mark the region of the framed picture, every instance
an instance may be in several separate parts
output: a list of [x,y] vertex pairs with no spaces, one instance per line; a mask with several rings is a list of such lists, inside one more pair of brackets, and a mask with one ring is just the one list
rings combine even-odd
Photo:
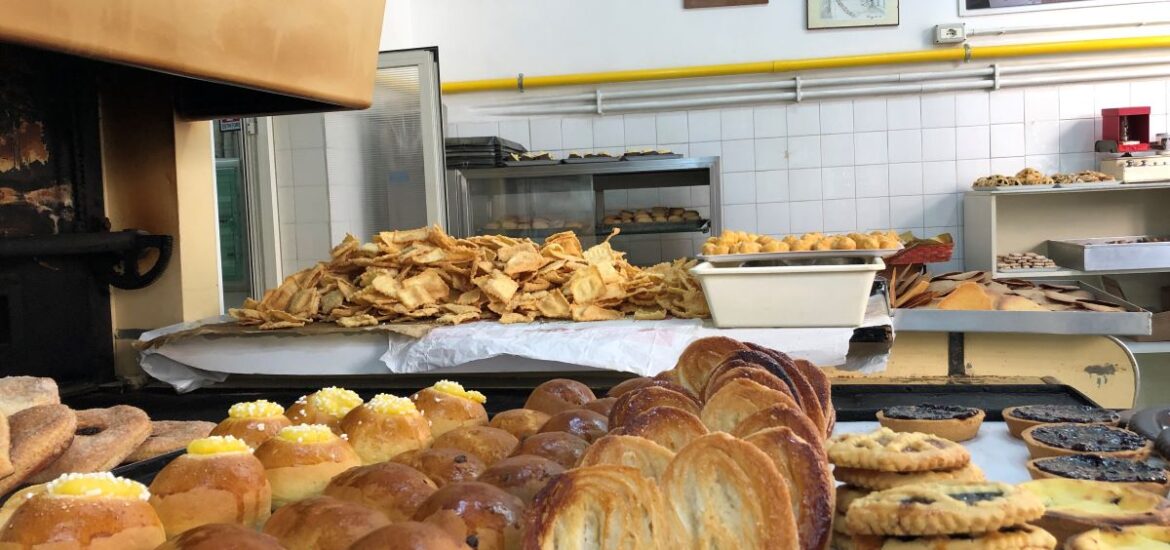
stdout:
[[899,22],[899,8],[900,0],[807,0],[807,28],[811,30],[835,28],[884,26],[897,26]]
[[1035,11],[1043,11],[1119,5],[1162,2],[1167,0],[959,0],[959,16],[973,16]]
[[753,5],[768,4],[768,0],[684,0],[684,9],[720,7],[736,6]]

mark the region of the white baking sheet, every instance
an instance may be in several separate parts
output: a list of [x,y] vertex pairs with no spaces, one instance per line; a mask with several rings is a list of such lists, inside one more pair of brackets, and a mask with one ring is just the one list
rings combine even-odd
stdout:
[[[1016,484],[1032,479],[1026,468],[1026,463],[1030,457],[1027,449],[1023,442],[1012,437],[1008,431],[1006,424],[1002,422],[984,422],[976,438],[962,443],[972,455],[972,461],[983,470],[988,480]],[[835,433],[865,433],[878,429],[879,423],[875,422],[844,422],[836,424]]]

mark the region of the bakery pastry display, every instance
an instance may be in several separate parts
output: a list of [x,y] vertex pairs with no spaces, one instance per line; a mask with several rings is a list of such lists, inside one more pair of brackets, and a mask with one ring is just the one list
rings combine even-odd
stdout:
[[611,226],[617,226],[635,224],[639,225],[652,224],[698,222],[702,219],[701,214],[696,210],[673,207],[654,207],[649,209],[621,210],[604,216],[602,225]]
[[997,174],[979,178],[971,185],[975,189],[986,189],[1000,187],[1031,186],[1050,185],[1057,184],[1062,185],[1066,184],[1112,182],[1117,181],[1112,176],[1098,171],[1087,170],[1074,173],[1055,173],[1048,175],[1036,169],[1028,167],[1021,170],[1012,176]]
[[1060,423],[1035,426],[1025,429],[1021,435],[1033,459],[1055,456],[1088,453],[1118,458],[1145,459],[1153,449],[1153,442],[1143,436],[1122,428],[1099,424]]
[[33,475],[51,464],[69,448],[74,436],[77,421],[75,413],[66,406],[58,404],[47,404],[34,406],[20,410],[8,418],[10,437],[9,456],[13,471],[8,475],[0,478],[0,495],[6,494],[24,483]]
[[44,492],[33,495],[24,502],[0,530],[0,549],[10,550],[62,548],[124,550],[152,550],[167,540],[161,521],[148,502],[149,492],[144,485],[106,473],[65,474],[46,484]]
[[560,229],[579,230],[589,228],[591,224],[581,220],[569,220],[553,216],[541,217],[542,216],[533,217],[522,215],[508,215],[485,223],[481,229],[495,231],[501,230],[512,231],[518,230],[523,231],[535,229]]
[[409,397],[430,423],[431,431],[436,438],[456,427],[486,425],[489,419],[483,404],[487,399],[481,392],[465,390],[462,385],[446,380],[440,380],[431,387],[421,390]]
[[131,463],[149,459],[184,449],[194,440],[208,437],[216,424],[204,421],[151,421],[151,432],[147,439],[140,445],[125,459],[124,463]]
[[566,432],[581,437],[587,441],[592,442],[606,435],[609,430],[607,416],[595,411],[584,408],[566,410],[554,415],[541,427],[540,432]]
[[493,416],[489,422],[489,426],[507,431],[522,441],[529,436],[538,433],[551,416],[546,413],[534,410],[521,408],[504,411]]
[[953,405],[921,404],[889,407],[878,412],[877,419],[882,426],[897,432],[918,432],[931,434],[958,442],[966,441],[975,438],[985,417],[984,411],[976,408]]
[[677,408],[693,414],[698,415],[700,408],[699,402],[689,395],[661,386],[647,386],[624,394],[617,399],[610,413],[608,424],[611,429],[621,427],[632,418],[652,408],[666,406]]
[[32,407],[44,405],[61,404],[57,384],[53,379],[45,377],[19,376],[0,377],[0,415],[9,417],[21,411]]
[[578,468],[606,464],[631,467],[637,470],[645,477],[656,480],[661,479],[668,465],[675,456],[674,452],[648,439],[626,435],[609,435],[598,440],[588,448],[578,464]]
[[1066,541],[1065,548],[1069,550],[1122,550],[1165,549],[1170,548],[1170,526],[1148,525],[1139,525],[1115,528],[1095,529],[1073,536]]
[[758,410],[742,420],[729,433],[738,437],[746,438],[757,432],[781,427],[789,429],[797,436],[813,445],[823,457],[827,457],[824,447],[824,435],[800,409],[789,404],[778,404]]
[[589,442],[582,438],[566,432],[545,432],[531,436],[520,443],[513,455],[532,455],[547,458],[567,469],[574,467],[589,446]]
[[346,550],[352,544],[371,532],[391,522],[380,512],[355,503],[326,496],[313,496],[281,507],[274,512],[263,528],[264,533],[277,539],[281,545],[289,550]]
[[704,404],[699,417],[711,432],[731,432],[742,421],[756,412],[779,403],[794,407],[798,406],[792,399],[789,393],[776,390],[747,379],[735,379],[725,385],[709,399]]
[[486,464],[475,455],[456,448],[433,448],[403,453],[394,457],[391,461],[409,466],[423,473],[439,487],[451,483],[463,481],[472,481],[478,478],[487,468]]
[[842,434],[832,438],[826,448],[829,459],[835,466],[842,467],[892,472],[918,472],[960,468],[970,463],[970,453],[957,443],[928,434],[914,433],[898,433],[884,427],[867,434]]
[[772,253],[793,252],[869,250],[893,250],[901,248],[902,244],[897,234],[892,231],[874,231],[867,234],[857,233],[826,235],[819,232],[806,233],[800,236],[790,235],[780,238],[739,231],[725,230],[721,236],[708,238],[701,249],[703,256],[716,256],[730,254]]
[[236,524],[208,524],[187,531],[171,539],[154,550],[284,550],[276,538]]
[[766,453],[773,461],[786,485],[792,510],[796,520],[798,533],[802,548],[825,548],[829,541],[833,516],[835,483],[818,440],[807,441],[788,428],[779,427],[757,432],[744,439]]
[[557,463],[545,458],[531,455],[518,455],[501,460],[486,470],[479,476],[478,481],[496,486],[520,499],[526,505],[531,504],[536,494],[555,476],[565,471],[564,467]]
[[319,424],[329,426],[335,433],[341,433],[340,426],[342,419],[355,408],[363,404],[363,400],[356,392],[338,387],[326,387],[299,399],[287,410],[286,415],[294,425]]
[[1164,496],[1170,491],[1170,482],[1165,468],[1146,461],[1108,457],[1090,454],[1075,454],[1033,459],[1027,462],[1027,468],[1033,479],[1050,479],[1057,478],[1087,480],[1105,482],[1149,491]]
[[447,531],[429,523],[410,521],[393,524],[373,531],[360,539],[349,547],[349,550],[472,550],[464,541]]
[[236,403],[229,408],[228,417],[215,426],[209,435],[217,435],[222,436],[231,435],[244,441],[254,449],[258,447],[282,429],[292,424],[291,420],[285,416],[285,410],[283,406],[266,400],[258,400],[249,402]]
[[361,459],[346,441],[332,432],[328,426],[317,424],[305,424],[286,427],[255,450],[255,457],[264,465],[272,492],[272,504],[274,509],[321,493],[334,476],[351,468],[361,465]]
[[469,537],[474,537],[479,549],[486,550],[511,548],[519,537],[524,510],[524,504],[519,498],[493,485],[480,482],[460,482],[446,485],[430,496],[419,508],[413,518],[417,521],[425,521],[437,514],[452,512],[464,521]]
[[883,537],[877,536],[858,536],[852,538],[851,546],[843,546],[860,550],[900,550],[923,549],[968,549],[972,550],[993,549],[1032,550],[1054,550],[1057,546],[1057,541],[1050,533],[1036,526],[1024,524],[986,533],[930,536]]
[[409,466],[392,462],[382,462],[376,464],[352,468],[334,477],[323,491],[324,495],[356,503],[381,512],[390,520],[396,522],[409,520],[415,513],[420,505],[438,489],[437,484],[421,472]]
[[[702,394],[707,382],[715,368],[720,365],[727,356],[734,352],[751,349],[745,344],[727,337],[707,337],[695,340],[688,345],[680,355],[674,369],[677,373],[679,383],[690,392],[692,398]],[[638,383],[638,378],[624,383],[632,389],[634,385]],[[620,385],[614,388],[613,395],[619,389]]]
[[1042,500],[1025,489],[1003,483],[983,482],[971,483],[951,482],[910,485],[872,493],[851,503],[846,514],[846,529],[853,535],[908,536],[963,535],[988,533],[1038,520],[1046,513]]
[[835,479],[859,490],[870,491],[886,490],[904,486],[931,483],[961,482],[968,483],[982,482],[986,480],[984,472],[972,462],[956,468],[909,472],[900,472],[841,467],[834,468],[833,474]]
[[1033,252],[1020,253],[1016,252],[997,256],[997,271],[1027,270],[1032,269],[1054,269],[1058,267],[1055,261],[1041,254]]
[[710,432],[698,416],[685,410],[669,406],[659,406],[645,410],[626,422],[624,426],[609,433],[634,436],[650,440],[676,453],[695,439]]
[[108,471],[120,464],[148,438],[152,429],[149,417],[141,410],[131,406],[120,405],[104,409],[91,409],[76,412],[77,426],[69,448],[51,464],[29,478],[31,483],[44,483],[66,473],[90,473]]
[[387,394],[378,394],[368,402],[356,407],[347,414],[340,424],[341,431],[347,436],[347,440],[366,465],[387,461],[404,452],[427,447],[432,443],[432,424],[416,407],[416,401]]
[[459,427],[434,439],[433,448],[438,449],[447,448],[456,449],[472,455],[482,460],[485,465],[490,466],[513,454],[520,442],[515,436],[503,430],[486,426]]
[[1031,311],[1051,312],[1058,311],[1125,312],[1125,306],[1099,299],[1092,293],[1075,285],[1036,282],[1020,279],[993,279],[991,272],[971,271],[960,273],[950,273],[934,276],[927,273],[909,273],[897,276],[890,297],[893,306],[903,308],[940,309],[947,310],[991,310],[1024,312]]
[[1025,429],[1043,424],[1067,423],[1098,424],[1109,426],[1118,426],[1120,422],[1120,416],[1115,412],[1092,406],[1076,405],[1028,405],[1005,408],[1002,412],[1004,420],[1013,436],[1020,438]]
[[1042,479],[1022,483],[1020,487],[1037,496],[1045,507],[1043,518],[1038,519],[1035,523],[1052,533],[1061,542],[1079,533],[1095,529],[1121,527],[1135,525],[1170,525],[1170,501],[1159,495],[1146,491],[1104,482],[1064,479]]
[[231,436],[212,436],[193,441],[188,445],[186,453],[177,457],[159,471],[150,486],[150,501],[163,523],[168,537],[172,537],[203,524],[232,523],[254,528],[260,528],[271,514],[272,492],[263,464],[253,455],[253,451],[244,441]]
[[530,394],[523,408],[543,412],[549,415],[553,415],[567,410],[580,408],[596,398],[592,390],[587,386],[577,381],[559,378],[547,381],[537,386]]

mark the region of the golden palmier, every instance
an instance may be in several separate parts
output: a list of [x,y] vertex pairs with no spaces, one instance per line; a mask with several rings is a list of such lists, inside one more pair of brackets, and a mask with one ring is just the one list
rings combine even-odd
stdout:
[[675,369],[681,385],[696,395],[701,395],[712,372],[728,355],[735,351],[750,349],[742,343],[726,337],[708,337],[695,340],[685,348],[678,358]]
[[288,550],[346,550],[355,542],[374,530],[388,525],[390,521],[380,512],[358,504],[326,496],[315,496],[280,507],[275,511],[264,527],[263,532],[275,538]]
[[661,386],[649,386],[623,394],[614,405],[609,418],[609,425],[611,429],[623,426],[628,420],[644,411],[657,406],[669,406],[681,409],[697,415],[700,410],[700,405],[697,401],[686,395]]
[[430,423],[409,399],[386,394],[378,394],[368,402],[351,410],[339,425],[349,443],[361,458],[364,464],[373,464],[386,461],[403,452],[428,447],[433,440]]
[[693,440],[709,433],[707,428],[696,415],[684,410],[675,407],[665,406],[658,406],[644,411],[626,422],[625,426],[621,427],[622,434],[641,437],[651,440],[676,453],[683,448]]
[[766,387],[748,379],[735,379],[723,386],[704,406],[699,416],[711,432],[730,432],[742,421],[759,410],[779,404],[783,404],[793,407],[798,407],[787,394]]
[[824,440],[823,436],[802,411],[794,406],[786,404],[778,404],[760,410],[746,417],[729,432],[736,437],[745,438],[757,432],[778,427],[786,427],[790,429],[798,436],[812,444],[822,456],[827,456],[824,447]]
[[257,448],[283,428],[292,424],[281,405],[265,400],[236,403],[229,408],[228,417],[214,427],[209,435],[218,436],[233,436],[244,441],[253,449]]
[[487,425],[488,417],[484,405],[486,398],[481,392],[465,390],[462,385],[446,380],[441,380],[429,388],[425,388],[409,397],[415,405],[431,423],[431,431],[436,438],[456,427]]
[[437,490],[437,485],[423,473],[406,465],[392,462],[381,463],[353,468],[334,477],[323,491],[325,495],[352,502],[380,511],[392,521],[406,521],[412,517],[421,503]]
[[787,485],[792,511],[795,516],[802,550],[820,550],[827,547],[832,530],[835,484],[823,454],[819,453],[813,444],[801,438],[792,430],[786,427],[778,427],[757,432],[746,438],[747,442],[763,450],[772,460]]
[[294,425],[283,429],[256,450],[255,455],[265,467],[272,490],[272,504],[274,509],[296,501],[320,494],[334,476],[351,468],[361,465],[361,459],[349,444],[324,425]]
[[270,515],[272,492],[264,467],[244,441],[230,436],[213,436],[191,442],[186,453],[174,459],[159,472],[150,485],[151,496],[150,501],[163,523],[168,537],[172,537],[198,526],[216,523],[233,523],[255,528],[261,527]]
[[660,478],[675,455],[674,452],[648,439],[629,435],[610,435],[599,439],[588,448],[578,464],[578,468],[606,464],[632,467],[646,477],[656,480]]

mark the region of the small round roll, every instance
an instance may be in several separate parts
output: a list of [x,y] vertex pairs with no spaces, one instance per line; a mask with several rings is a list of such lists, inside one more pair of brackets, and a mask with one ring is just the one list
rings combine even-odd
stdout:
[[336,433],[341,434],[340,425],[342,420],[349,412],[363,403],[361,397],[356,393],[347,389],[336,387],[327,387],[299,399],[287,410],[286,415],[291,421],[293,425],[312,424],[322,424],[328,426]]
[[285,550],[274,537],[258,532],[253,529],[234,524],[208,524],[187,531],[159,546],[156,550]]
[[430,424],[411,400],[387,394],[378,394],[368,402],[351,410],[341,422],[341,430],[348,436],[348,441],[361,458],[364,464],[373,464],[386,461],[401,453],[430,446],[433,438]]
[[163,523],[168,537],[173,537],[193,528],[212,523],[233,523],[255,528],[261,527],[271,514],[271,489],[264,467],[244,441],[231,436],[213,436],[191,442],[185,454],[175,458],[160,471],[152,482],[150,503],[154,507]]
[[527,409],[511,409],[497,414],[489,421],[489,426],[507,431],[522,441],[533,434],[538,433],[540,429],[548,420],[551,416],[543,412]]
[[381,528],[370,533],[352,545],[348,550],[470,550],[470,546],[450,533],[432,524],[420,522],[408,521]]
[[272,505],[274,509],[296,501],[321,494],[331,479],[338,474],[361,464],[361,459],[349,444],[324,425],[294,425],[283,429],[256,450],[255,455],[264,466],[272,489]]
[[352,544],[369,533],[391,523],[382,513],[358,504],[326,496],[315,496],[282,507],[275,512],[264,527],[263,532],[275,538],[288,550],[346,550]]
[[546,458],[530,455],[519,455],[502,460],[491,467],[481,475],[478,481],[490,484],[500,488],[519,498],[527,505],[531,504],[536,494],[555,476],[565,471],[563,466]]
[[392,521],[405,521],[410,519],[425,500],[437,490],[437,485],[424,474],[406,465],[390,462],[382,463],[353,468],[334,477],[324,491],[325,495],[356,503],[380,511]]
[[152,550],[166,540],[163,526],[154,509],[149,505],[149,490],[139,483],[104,472],[91,474],[65,474],[46,484],[44,492],[35,494],[18,508],[0,532],[0,548],[7,550],[63,548],[67,549]]
[[433,481],[438,487],[442,487],[449,483],[475,480],[487,467],[483,461],[476,456],[463,450],[452,448],[432,448],[403,453],[392,459],[393,462],[405,465],[421,472]]
[[508,537],[516,535],[519,531],[524,508],[523,502],[518,498],[493,485],[479,482],[463,482],[447,485],[436,492],[421,505],[414,518],[418,521],[423,521],[438,513],[445,511],[454,512],[465,522],[469,535],[476,538],[480,549],[503,549],[509,547],[506,543]]
[[292,424],[281,405],[265,400],[237,403],[229,408],[228,417],[222,421],[211,431],[210,436],[233,436],[244,441],[253,449],[257,448],[280,430]]
[[609,431],[607,418],[599,413],[588,409],[580,408],[565,411],[552,416],[548,422],[541,428],[540,433],[555,432],[566,432],[581,437],[587,441],[592,442],[606,435]]
[[476,456],[489,467],[504,458],[510,456],[519,444],[519,440],[511,434],[503,430],[486,426],[473,426],[456,428],[436,438],[432,446],[437,449],[446,448],[457,449]]
[[431,423],[430,427],[435,438],[455,428],[467,426],[479,426],[488,424],[488,416],[484,407],[487,398],[480,392],[465,390],[462,385],[446,380],[440,380],[431,387],[420,390],[409,398]]
[[617,400],[617,397],[605,397],[596,399],[585,404],[585,408],[601,414],[607,418]]
[[523,408],[541,411],[553,415],[566,410],[578,408],[597,398],[591,389],[582,383],[567,379],[553,379],[539,385],[532,391]]
[[533,435],[521,443],[513,454],[517,455],[534,455],[549,459],[567,469],[573,468],[581,458],[589,444],[585,439],[566,432],[547,432]]

